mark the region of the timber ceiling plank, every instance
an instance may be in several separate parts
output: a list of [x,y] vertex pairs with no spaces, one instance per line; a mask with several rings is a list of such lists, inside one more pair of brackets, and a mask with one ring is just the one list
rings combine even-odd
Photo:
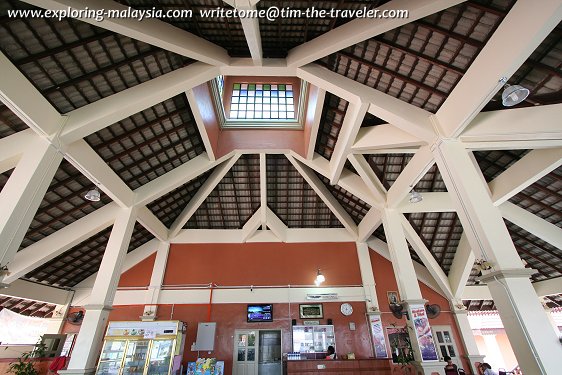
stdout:
[[240,157],[202,204],[184,226],[187,229],[241,229],[246,222],[260,207],[260,172],[259,155],[251,154],[245,154]]
[[284,155],[267,155],[267,205],[283,222],[288,228],[343,228],[343,226],[333,213]]
[[122,120],[85,138],[88,143],[121,178],[132,190],[136,189],[188,161],[205,152],[204,145],[185,95],[181,94],[176,96]]
[[[46,18],[7,18],[0,25],[0,49],[11,61],[59,112],[65,113],[159,76],[189,64],[192,60],[116,33],[111,32],[71,18],[59,20]],[[30,8],[30,6],[14,0],[4,2],[3,10],[12,9]]]

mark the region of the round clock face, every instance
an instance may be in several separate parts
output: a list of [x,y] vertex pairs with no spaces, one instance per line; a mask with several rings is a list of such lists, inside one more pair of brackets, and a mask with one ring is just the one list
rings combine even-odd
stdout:
[[348,303],[343,303],[340,309],[342,314],[346,316],[348,316],[352,314],[353,312],[353,310],[352,306]]

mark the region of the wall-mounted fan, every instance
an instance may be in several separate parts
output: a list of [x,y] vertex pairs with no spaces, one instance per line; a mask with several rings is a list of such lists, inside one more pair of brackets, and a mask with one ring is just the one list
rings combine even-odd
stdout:
[[80,325],[82,322],[84,318],[84,312],[82,311],[79,311],[75,312],[68,314],[67,319],[66,319],[68,323],[75,325]]
[[430,319],[436,318],[440,314],[441,310],[441,307],[437,304],[429,304],[425,306],[427,317]]
[[401,319],[405,314],[408,320],[408,313],[401,304],[393,303],[392,302],[389,306],[392,313],[397,319]]

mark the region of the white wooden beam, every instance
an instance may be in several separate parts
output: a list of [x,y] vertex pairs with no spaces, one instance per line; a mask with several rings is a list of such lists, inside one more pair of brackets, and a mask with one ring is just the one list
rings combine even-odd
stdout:
[[502,216],[509,221],[547,242],[558,249],[562,249],[562,229],[555,225],[514,204],[510,202],[506,202],[499,206]]
[[506,201],[518,193],[555,169],[562,165],[562,148],[554,148],[552,149],[544,149],[534,150],[530,152],[507,169],[488,184],[495,205],[498,205]]
[[249,238],[253,236],[260,227],[261,225],[261,218],[259,210],[253,214],[244,225],[241,231],[242,233],[242,242],[247,242]]
[[[121,275],[127,271],[148,257],[156,251],[160,242],[157,238],[152,240],[126,254],[121,271]],[[80,306],[84,306],[89,304],[88,299],[98,273],[95,273],[72,288],[75,292],[73,300],[73,305]]]
[[220,74],[228,76],[270,76],[283,77],[285,76],[292,77],[296,76],[296,67],[287,67],[286,59],[276,58],[266,58],[262,60],[262,66],[256,66],[251,58],[232,58],[230,64],[221,66],[220,69]]
[[[338,185],[360,199],[372,206],[380,206],[380,202],[376,200],[376,199],[366,183],[362,179],[361,177],[345,169],[344,169],[337,184]],[[327,178],[329,178],[329,172],[330,168],[329,161],[320,155],[315,153],[312,160],[307,160],[295,152],[289,153],[297,160]]]
[[309,100],[306,116],[306,122],[310,124],[310,136],[308,142],[308,146],[307,150],[306,159],[312,159],[314,154],[318,131],[320,127],[320,123],[325,99],[326,90],[317,87],[317,92],[318,90],[316,101],[314,106],[312,106]]
[[57,132],[63,123],[64,119],[36,88],[26,78],[9,60],[4,54],[0,52],[0,70],[2,73],[2,78],[0,81],[0,100],[27,125],[39,134],[44,136],[48,136]]
[[463,233],[456,249],[454,258],[449,271],[448,277],[455,299],[461,299],[475,261],[476,256],[471,249],[465,234]]
[[[261,36],[260,32],[259,23],[259,19],[256,17],[245,17],[240,19],[241,24],[247,42],[254,65],[258,66],[262,64],[263,56]],[[236,8],[239,9],[249,11],[256,11],[256,6],[251,4],[248,2],[245,4],[236,4]]]
[[358,154],[363,154],[370,153],[374,150],[385,149],[395,147],[395,148],[408,147],[417,147],[425,144],[425,142],[414,136],[390,124],[383,124],[376,126],[368,127],[359,129],[357,137],[352,147],[352,152]]
[[[457,137],[502,86],[498,81],[501,77],[511,77],[562,19],[562,3],[558,0],[549,0],[541,1],[541,6],[537,7],[536,1],[530,0],[520,0],[514,5],[478,55],[467,71],[440,108],[436,114],[443,137]],[[525,25],[523,32],[520,25]]]
[[0,205],[1,209],[0,222],[0,268],[12,261],[45,195],[62,159],[62,155],[46,140],[40,137],[35,137],[30,139],[18,164],[0,193]]
[[28,146],[32,139],[39,136],[31,129],[28,129],[0,139],[0,173],[3,173],[16,167],[18,162],[26,147]]
[[407,17],[387,18],[358,18],[320,36],[306,43],[300,45],[290,50],[287,59],[289,65],[296,66],[301,66],[317,60],[352,45],[397,28],[403,25],[451,7],[461,2],[460,0],[439,0],[435,1],[427,0],[419,0],[415,2],[404,0],[393,0],[375,9],[379,11],[390,10],[408,10]]
[[121,207],[129,207],[133,205],[135,197],[133,192],[125,183],[106,163],[92,148],[85,140],[79,140],[66,147],[66,155],[68,160],[80,171],[94,183],[99,185],[100,189],[114,201],[118,203]]
[[157,238],[161,241],[166,241],[169,236],[169,230],[146,206],[138,207],[137,216],[138,214],[137,220],[140,224]]
[[[286,239],[282,242],[291,243],[329,242],[353,242],[357,239],[346,228],[286,228]],[[228,230],[202,229],[183,229],[175,238],[171,240],[171,243],[243,243],[244,234],[242,229]],[[278,239],[279,230],[277,228],[272,231]],[[267,226],[274,227],[271,220],[270,220]]]
[[558,277],[553,279],[546,280],[534,283],[533,285],[538,296],[540,297],[552,295],[562,294],[562,278]]
[[193,89],[188,89],[185,94],[188,100],[191,111],[193,115],[193,118],[199,132],[209,160],[214,161],[216,158],[214,152],[205,123],[203,116],[200,109],[200,101],[196,97]]
[[357,242],[363,242],[367,241],[374,232],[382,223],[382,215],[380,210],[374,207],[372,207],[364,217],[358,226],[358,237]]
[[64,305],[70,293],[69,291],[23,280],[15,280],[8,288],[0,289],[1,295],[49,303],[59,305]]
[[78,140],[156,104],[160,103],[193,87],[197,86],[214,78],[219,74],[219,68],[197,62],[135,86],[99,100],[95,102],[74,110],[68,113],[68,119],[61,135],[62,142],[67,144]]
[[397,207],[407,196],[413,187],[427,172],[434,165],[434,159],[429,146],[422,146],[406,166],[388,191],[387,196],[387,205],[390,207]]
[[407,219],[401,213],[400,217],[406,238],[418,256],[430,272],[442,291],[449,300],[453,300],[453,293],[447,276],[430,251],[426,246]]
[[10,275],[4,277],[2,282],[7,283],[11,283],[42,265],[46,263],[87,239],[107,228],[113,223],[118,207],[116,203],[109,203],[84,217],[70,224],[37,242],[17,252],[12,262],[9,263]]
[[212,161],[203,153],[174,169],[142,186],[135,190],[136,197],[135,201],[136,205],[144,205],[149,203],[170,192],[180,186],[196,178],[233,155],[232,152],[219,159]]
[[330,209],[338,219],[350,233],[353,237],[357,238],[357,226],[351,217],[344,209],[319,178],[310,170],[302,164],[291,155],[287,155],[287,157],[291,163]]
[[466,130],[461,134],[460,139],[470,148],[482,149],[487,146],[493,148],[529,148],[562,147],[562,130],[560,126],[560,118],[562,118],[562,104],[555,104],[535,107],[518,108],[507,110],[501,110],[481,113],[477,115]]
[[266,230],[267,216],[267,175],[266,154],[264,153],[259,153],[260,161],[260,214],[262,229]]
[[367,111],[368,105],[367,103],[349,103],[334,149],[332,157],[330,161],[330,173],[329,178],[331,184],[336,184],[340,177],[349,153],[364,119]]
[[208,196],[220,182],[226,174],[238,160],[241,154],[236,154],[226,161],[217,166],[201,187],[197,191],[180,214],[175,220],[171,226],[170,231],[170,238],[175,237],[192,216],[203,203]]
[[428,143],[433,142],[436,137],[436,133],[431,118],[431,113],[373,88],[367,86],[337,73],[331,71],[317,64],[311,64],[297,69],[297,76],[331,93],[352,103],[358,103],[362,102],[369,103],[369,107],[368,112],[380,118],[398,128]]
[[270,208],[266,205],[265,209],[266,213],[266,219],[267,225],[270,229],[276,236],[278,238],[283,242],[287,242],[287,236],[288,228]]
[[[190,58],[214,65],[224,65],[229,63],[229,57],[227,51],[223,48],[202,38],[155,18],[145,18],[140,21],[134,18],[122,17],[105,17],[102,21],[95,18],[78,18],[80,20],[91,24],[129,37]],[[113,10],[121,12],[127,12],[128,7],[110,0],[25,0],[25,2],[43,8],[60,10],[75,9],[83,9],[87,8],[94,11],[104,11]],[[194,12],[193,17],[198,16]]]
[[[439,287],[426,267],[414,261],[414,268],[417,279],[438,293],[444,296],[444,294]],[[387,243],[375,237],[371,237],[367,243],[370,249],[389,261],[392,262],[390,254],[390,250]],[[375,282],[377,278],[375,274]]]
[[425,192],[421,194],[423,198],[422,202],[412,203],[409,202],[409,197],[407,196],[403,199],[401,203],[397,206],[397,210],[403,213],[413,213],[436,212],[455,212],[456,210],[449,192]]
[[365,184],[372,194],[375,200],[378,204],[373,206],[379,207],[383,206],[386,201],[386,195],[387,191],[378,178],[363,155],[357,154],[349,154],[348,158],[355,169],[364,182]]

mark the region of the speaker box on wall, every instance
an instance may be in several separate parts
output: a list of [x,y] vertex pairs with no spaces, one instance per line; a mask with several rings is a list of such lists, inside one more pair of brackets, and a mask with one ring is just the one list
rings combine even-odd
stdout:
[[333,320],[331,319],[327,319],[327,324],[329,325],[333,325]]
[[292,324],[294,327],[297,323],[296,319],[292,319]]

